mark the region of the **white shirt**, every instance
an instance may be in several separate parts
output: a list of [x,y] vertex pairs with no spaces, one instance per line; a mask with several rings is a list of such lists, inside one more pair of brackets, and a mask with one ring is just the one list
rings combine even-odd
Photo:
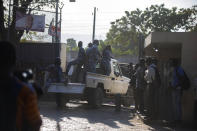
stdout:
[[147,70],[145,72],[145,79],[147,83],[152,83],[153,81],[154,79],[155,81],[155,70],[156,69],[152,68],[157,66],[154,64],[150,64],[152,65],[148,66]]

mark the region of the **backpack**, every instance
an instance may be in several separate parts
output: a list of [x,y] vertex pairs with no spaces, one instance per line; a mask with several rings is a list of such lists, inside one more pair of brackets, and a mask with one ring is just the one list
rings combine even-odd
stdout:
[[182,77],[178,72],[176,68],[176,74],[179,80],[180,84],[182,90],[188,90],[190,87],[191,86],[190,81],[187,75],[183,69],[184,74]]
[[155,71],[155,81],[154,79],[153,83],[156,87],[160,87],[161,85],[161,80],[159,72],[157,68],[157,67],[152,66]]

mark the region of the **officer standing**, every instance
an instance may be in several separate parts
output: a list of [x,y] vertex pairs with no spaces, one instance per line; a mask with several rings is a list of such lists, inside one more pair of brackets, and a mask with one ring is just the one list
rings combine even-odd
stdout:
[[91,65],[88,64],[92,63],[88,61],[90,61],[91,54],[91,50],[93,46],[93,45],[94,44],[90,43],[89,42],[88,47],[86,51],[86,71],[90,72],[91,68],[90,70]]
[[148,110],[148,112],[151,119],[156,119],[158,118],[157,114],[158,116],[158,107],[157,109],[158,104],[157,99],[158,99],[157,97],[158,91],[157,91],[158,89],[156,88],[159,88],[158,84],[155,83],[159,83],[159,78],[158,80],[159,75],[155,62],[156,61],[152,58],[150,57],[148,58],[147,58],[146,62],[147,66],[147,70],[145,72],[145,78],[147,85],[149,97],[148,100],[149,102],[148,107],[149,105]]
[[111,54],[112,50],[111,52],[111,46],[110,45],[106,46],[106,47],[103,51],[103,55],[102,53],[103,56],[101,62],[101,67],[104,71],[104,75],[105,75],[109,76],[111,72],[111,63],[110,65],[111,58]]
[[136,94],[137,98],[137,102],[139,107],[136,108],[142,113],[144,112],[144,91],[146,84],[144,77],[145,75],[145,60],[141,58],[139,64],[139,66],[136,71],[136,90],[137,96]]
[[[79,41],[78,44],[79,50],[77,59],[73,60],[74,61],[69,62],[66,70],[66,75],[68,75],[68,73],[72,65],[77,65],[76,74],[79,74],[81,70],[81,68],[85,63],[86,53],[85,55],[85,50],[84,50],[82,41]],[[77,82],[77,77],[76,80]]]
[[90,67],[90,72],[91,72],[95,73],[96,71],[96,65],[98,62],[101,55],[100,54],[99,50],[98,49],[99,41],[98,40],[94,40],[93,45],[92,49],[91,47],[90,55],[88,63],[88,65],[90,65],[89,69]]

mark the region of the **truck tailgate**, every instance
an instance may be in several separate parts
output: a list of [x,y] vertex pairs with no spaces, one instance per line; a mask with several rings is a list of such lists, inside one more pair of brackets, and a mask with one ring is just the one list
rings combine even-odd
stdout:
[[48,92],[51,93],[57,93],[72,94],[83,94],[85,88],[85,84],[77,83],[69,83],[66,85],[63,83],[51,83],[48,89]]

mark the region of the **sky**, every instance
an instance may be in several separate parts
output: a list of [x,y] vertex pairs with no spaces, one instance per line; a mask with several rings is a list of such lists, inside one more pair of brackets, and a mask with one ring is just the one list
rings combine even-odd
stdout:
[[119,18],[123,16],[125,11],[131,11],[136,9],[137,8],[143,10],[151,5],[158,4],[162,4],[164,3],[166,7],[170,8],[175,6],[179,8],[185,8],[192,7],[192,5],[197,5],[197,0],[76,0],[76,2],[69,2],[69,0],[61,0],[64,4],[64,6],[62,12],[62,42],[66,42],[67,37],[68,38],[73,38],[78,41],[80,40],[84,42],[85,46],[87,43],[91,42],[93,29],[93,15],[94,7],[98,8],[97,9],[96,16],[96,23],[95,38],[98,39],[103,39],[103,41],[106,37],[106,33],[109,31],[110,27],[110,22],[114,21]]

